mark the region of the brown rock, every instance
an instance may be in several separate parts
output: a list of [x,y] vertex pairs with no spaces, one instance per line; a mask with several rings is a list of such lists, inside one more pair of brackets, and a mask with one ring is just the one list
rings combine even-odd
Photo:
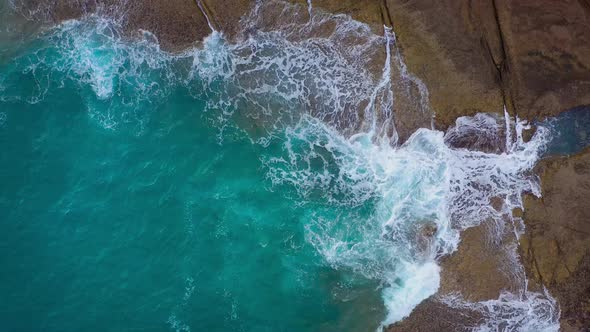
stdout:
[[573,107],[590,103],[590,7],[587,1],[474,1],[415,1],[387,0],[389,10],[401,43],[410,70],[422,78],[430,90],[431,100],[439,124],[447,126],[458,116],[480,112],[500,112],[504,102],[512,112],[529,119],[555,114]]
[[541,177],[542,195],[540,199],[530,196],[525,197],[525,207],[524,218],[526,226],[526,232],[521,241],[521,253],[529,277],[538,284],[546,286],[557,299],[562,309],[562,323],[574,327],[587,326],[590,315],[590,307],[586,304],[590,295],[590,211],[587,206],[590,201],[590,148],[574,156],[555,158],[541,161],[537,168]]
[[[383,24],[390,26],[392,24],[388,24],[387,10],[383,7],[384,5],[383,1],[355,0],[341,0],[337,1],[331,0],[312,0],[312,8],[321,9],[330,13],[346,14],[358,21],[366,23],[371,27],[375,34],[383,34]],[[307,6],[307,0],[289,0],[290,2],[299,4],[303,6]]]
[[456,117],[481,112],[501,112],[504,102],[511,112],[529,119],[555,114],[578,105],[590,104],[590,6],[586,0],[549,1],[510,1],[500,0],[490,1],[446,0],[433,2],[428,0],[342,1],[316,0],[313,5],[333,12],[346,13],[373,26],[393,24],[407,64],[411,72],[415,73],[429,88],[431,105],[436,114],[437,123],[443,127],[450,125]]
[[[502,290],[514,290],[519,288],[518,281],[511,279],[510,267],[506,265],[510,260],[504,246],[508,243],[514,243],[515,239],[508,234],[501,244],[490,241],[490,230],[484,225],[465,230],[462,234],[461,242],[457,251],[451,255],[441,260],[441,287],[436,295],[443,295],[460,294],[462,298],[470,302],[484,301],[498,298]],[[464,308],[457,308],[449,307],[434,296],[424,301],[416,307],[410,316],[399,322],[388,327],[387,331],[469,331],[476,327],[482,318],[481,313]]]
[[[383,34],[383,25],[393,27],[397,37],[397,44],[411,75],[415,75],[427,88],[429,96],[425,99],[420,93],[420,83],[410,82],[409,92],[405,82],[400,82],[399,72],[393,72],[394,92],[396,96],[395,119],[397,129],[402,142],[419,127],[431,128],[433,112],[438,126],[446,127],[453,123],[456,118],[463,115],[472,115],[479,112],[501,112],[503,101],[497,70],[489,59],[490,45],[482,45],[482,36],[486,33],[477,21],[481,15],[493,15],[490,10],[479,9],[480,5],[469,6],[468,1],[418,1],[388,0],[384,1],[358,0],[335,1],[331,0],[312,0],[313,7],[331,12],[348,14],[354,19],[369,24],[375,34]],[[497,39],[497,33],[490,33],[489,40]],[[297,0],[290,0],[304,5],[307,1]]]
[[446,127],[454,122],[457,117],[464,115],[472,115],[479,112],[501,112],[503,101],[499,75],[491,56],[499,48],[494,24],[486,22],[493,22],[493,11],[483,2],[459,1],[452,0],[438,1],[415,1],[387,0],[388,7],[409,71],[420,77],[429,89],[431,107],[436,116],[438,126]]
[[230,38],[238,34],[241,27],[240,22],[241,18],[250,11],[251,7],[254,5],[254,1],[248,0],[201,0],[204,8],[211,20],[215,28],[229,36]]
[[590,104],[590,4],[587,0],[539,1],[503,1],[497,1],[498,16],[508,62],[504,72],[515,112],[525,118],[532,118],[553,115],[579,105]]
[[492,237],[484,225],[465,230],[462,234],[458,251],[449,256],[442,259],[441,264],[441,287],[438,294],[448,294],[456,292],[460,293],[464,299],[473,302],[489,300],[498,298],[502,290],[516,289],[518,286],[515,281],[510,279],[510,275],[503,271],[509,271],[504,264],[509,260],[503,245],[488,240]]
[[181,50],[188,47],[211,33],[210,29],[203,14],[197,6],[195,1],[187,0],[145,0],[141,1],[128,1],[125,5],[126,15],[126,27],[131,31],[141,29],[149,31],[155,34],[159,40],[163,49],[174,51]]
[[431,331],[444,332],[471,331],[473,327],[478,326],[477,322],[481,320],[481,314],[475,311],[452,308],[438,301],[434,297],[424,301],[414,309],[410,317],[405,319],[386,328],[385,331],[390,332],[405,332],[409,331],[416,332],[433,332]]

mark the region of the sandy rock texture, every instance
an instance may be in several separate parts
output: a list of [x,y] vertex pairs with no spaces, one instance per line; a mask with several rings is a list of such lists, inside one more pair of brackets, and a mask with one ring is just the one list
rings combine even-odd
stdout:
[[540,286],[545,286],[556,297],[562,308],[562,326],[565,331],[577,331],[590,327],[590,154],[590,147],[574,156],[553,158],[541,161],[537,168],[542,184],[542,195],[540,199],[531,196],[525,197],[525,207],[524,218],[526,225],[526,232],[521,241],[521,255],[530,279]]
[[409,318],[401,321],[386,328],[385,332],[434,332],[464,332],[471,331],[478,326],[478,322],[481,320],[481,316],[478,312],[472,311],[468,311],[451,308],[440,302],[436,299],[431,298],[424,301],[416,307]]

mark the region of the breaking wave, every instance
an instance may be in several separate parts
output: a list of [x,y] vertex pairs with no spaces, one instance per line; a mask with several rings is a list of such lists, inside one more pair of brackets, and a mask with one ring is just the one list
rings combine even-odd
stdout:
[[[306,227],[308,240],[334,268],[351,270],[368,278],[383,281],[383,299],[390,312],[384,324],[393,323],[407,316],[415,306],[438,290],[440,275],[437,259],[456,250],[460,240],[460,231],[484,223],[491,225],[498,240],[507,232],[521,232],[522,222],[511,217],[513,208],[522,208],[521,195],[525,192],[539,193],[536,181],[530,172],[547,140],[546,130],[540,128],[530,142],[516,140],[511,151],[498,154],[449,147],[445,142],[445,135],[439,131],[419,129],[402,146],[393,146],[387,142],[375,144],[370,134],[361,134],[347,138],[317,119],[305,118],[296,126],[287,129],[283,155],[264,160],[269,169],[269,177],[275,186],[288,185],[296,188],[303,202],[312,201],[331,206],[371,206],[370,212],[363,215],[343,212],[330,218],[312,216]],[[494,198],[500,198],[503,202],[501,207],[491,207]]]
[[[413,101],[416,111],[429,112],[427,90],[422,82],[407,72],[392,31],[385,27],[382,35],[375,35],[370,27],[343,15],[329,15],[316,9],[270,1],[257,3],[251,14],[243,19],[243,34],[233,43],[214,30],[201,47],[174,54],[162,51],[155,36],[143,30],[133,41],[123,37],[118,23],[95,15],[65,22],[45,33],[39,41],[35,52],[21,56],[9,65],[13,73],[0,81],[4,102],[24,97],[28,103],[36,103],[43,99],[50,86],[75,86],[82,91],[90,115],[106,128],[116,129],[119,123],[149,121],[151,106],[162,103],[177,89],[206,102],[206,117],[221,129],[221,140],[225,126],[238,126],[255,142],[264,146],[279,142],[280,152],[270,151],[260,158],[272,187],[292,187],[299,203],[320,210],[336,206],[339,213],[316,213],[312,208],[304,225],[307,241],[331,267],[354,272],[382,284],[382,299],[388,311],[382,325],[391,324],[408,316],[419,303],[437,292],[440,282],[439,258],[457,250],[462,230],[485,223],[492,225],[497,241],[507,232],[522,233],[522,221],[512,217],[512,210],[522,207],[522,193],[540,194],[538,183],[531,171],[547,143],[548,131],[539,126],[531,140],[525,143],[522,133],[527,124],[505,114],[503,127],[498,116],[480,114],[473,117],[463,117],[446,133],[431,129],[419,129],[401,144],[394,125],[395,88],[417,86],[421,95]],[[528,291],[525,286],[520,295],[505,292],[496,300],[469,304],[458,297],[446,299],[449,305],[469,307],[484,313],[485,321],[479,330],[516,329],[554,330],[559,317],[555,302],[548,293],[541,294]],[[10,91],[10,80],[19,79],[24,75],[34,82],[27,97]],[[171,316],[171,327],[184,331],[184,325]],[[491,207],[494,199],[502,201],[499,207]],[[533,313],[540,319],[522,318]]]

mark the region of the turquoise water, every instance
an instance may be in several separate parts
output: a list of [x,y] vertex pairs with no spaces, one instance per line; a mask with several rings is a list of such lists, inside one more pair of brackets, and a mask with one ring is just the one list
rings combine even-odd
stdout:
[[3,327],[9,330],[83,330],[162,329],[168,325],[197,326],[206,330],[304,330],[325,323],[330,331],[340,324],[354,324],[359,310],[378,324],[380,310],[378,294],[367,291],[375,286],[329,269],[303,239],[303,227],[307,217],[304,208],[296,206],[297,202],[270,191],[259,161],[257,148],[239,136],[220,145],[215,140],[215,131],[203,125],[198,103],[178,97],[155,110],[142,135],[133,135],[135,128],[123,126],[116,132],[104,130],[88,117],[78,96],[65,90],[58,90],[46,97],[46,102],[27,107],[17,103],[7,105],[7,122],[2,130],[2,165],[12,165],[2,171],[2,233],[4,273],[1,282]]
[[[396,88],[419,80],[407,73],[391,30],[378,37],[368,27],[345,16],[336,16],[272,1],[268,7],[260,5],[241,22],[255,32],[232,43],[215,31],[200,46],[175,55],[160,50],[155,36],[145,31],[130,39],[122,36],[119,21],[93,15],[2,43],[0,67],[0,213],[3,272],[0,276],[0,320],[8,331],[162,331],[367,331],[403,319],[422,301],[436,293],[440,284],[439,259],[457,249],[462,230],[488,221],[499,237],[523,231],[520,221],[508,217],[513,209],[522,206],[522,192],[540,193],[531,171],[547,141],[547,132],[542,126],[528,143],[521,138],[523,123],[506,118],[505,152],[498,154],[452,148],[444,142],[480,133],[499,135],[497,118],[485,115],[459,120],[451,136],[437,130],[419,129],[402,145],[398,145],[393,122],[392,72],[402,76]],[[491,302],[471,303],[454,298],[451,305],[483,312],[482,329],[501,326],[555,329],[560,314],[551,295],[529,292],[517,266],[513,272],[524,284],[521,295],[505,294]],[[282,28],[272,11],[278,4],[281,14],[304,20]],[[382,69],[378,76],[368,70],[377,58]],[[502,198],[502,207],[491,208],[490,200]]]
[[[247,331],[364,330],[377,327],[384,314],[377,282],[331,268],[305,239],[305,225],[310,224],[311,210],[326,216],[342,212],[319,199],[308,198],[304,205],[292,186],[273,187],[262,160],[264,156],[281,156],[283,137],[268,146],[253,143],[245,132],[229,127],[221,135],[213,114],[205,112],[205,101],[194,97],[193,91],[171,84],[156,70],[141,67],[125,82],[120,72],[131,69],[129,62],[111,67],[112,61],[128,61],[128,49],[116,51],[110,40],[94,36],[79,54],[69,55],[62,45],[73,43],[72,35],[51,32],[19,57],[0,66],[2,89],[0,140],[0,199],[2,258],[0,317],[4,331],[111,331],[154,330]],[[75,72],[72,61],[83,62],[86,55],[97,69]],[[161,85],[137,99],[146,81]],[[345,213],[363,213],[362,208],[349,208]]]

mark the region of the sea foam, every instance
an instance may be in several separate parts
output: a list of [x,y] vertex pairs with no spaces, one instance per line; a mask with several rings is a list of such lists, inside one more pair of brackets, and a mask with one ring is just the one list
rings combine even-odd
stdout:
[[[375,35],[371,28],[344,15],[333,15],[277,1],[260,2],[242,21],[243,33],[232,43],[216,30],[204,40],[202,46],[174,55],[160,50],[156,38],[147,31],[131,42],[122,37],[117,22],[96,16],[64,22],[47,34],[44,45],[34,54],[17,60],[31,63],[24,72],[50,82],[53,70],[66,74],[67,82],[75,82],[86,94],[89,112],[106,127],[113,128],[118,122],[140,117],[143,104],[165,100],[173,89],[184,89],[198,99],[206,100],[208,117],[221,129],[228,125],[243,129],[253,141],[266,146],[278,141],[282,148],[261,157],[271,186],[285,186],[294,189],[301,204],[319,208],[302,221],[307,241],[333,269],[351,271],[365,278],[380,282],[383,301],[388,312],[381,325],[390,324],[407,317],[418,304],[438,291],[440,283],[439,259],[454,252],[459,247],[461,230],[485,223],[492,224],[496,242],[508,231],[520,234],[524,225],[510,213],[515,208],[522,208],[522,193],[540,194],[538,183],[531,171],[547,141],[547,131],[540,126],[530,141],[525,142],[521,134],[527,124],[505,113],[505,129],[501,131],[497,117],[486,115],[460,118],[446,134],[432,129],[419,129],[400,145],[393,123],[395,99],[392,78],[399,78],[394,87],[419,86],[420,96],[415,102],[417,111],[430,112],[427,89],[420,80],[408,72],[392,31],[386,26],[382,35]],[[533,326],[550,331],[558,324],[558,310],[550,295],[530,292],[525,283],[520,296],[504,292],[498,300],[470,304],[455,297],[448,305],[470,307],[485,313],[486,320],[479,329],[494,328],[508,315],[515,317],[532,308],[549,308],[549,314]],[[106,114],[93,114],[97,104],[112,103]],[[321,214],[322,207],[338,207],[342,212],[338,214]],[[44,91],[39,91],[31,97],[31,103],[42,99]],[[492,207],[491,201],[497,197],[503,202],[499,208]],[[173,316],[172,327],[184,329]],[[497,139],[504,141],[504,147],[497,147]],[[113,98],[125,95],[133,99]]]
[[[331,206],[361,206],[369,203],[373,208],[369,214],[362,216],[344,212],[331,218],[314,215],[306,226],[308,240],[334,268],[351,270],[367,278],[383,281],[383,299],[390,312],[383,324],[387,325],[406,317],[418,303],[437,292],[440,281],[440,270],[437,264],[438,258],[453,253],[460,243],[460,232],[464,229],[486,223],[491,225],[498,237],[520,227],[517,220],[506,221],[513,208],[522,207],[521,195],[525,192],[538,192],[538,186],[530,172],[546,140],[546,133],[541,127],[530,142],[517,141],[511,153],[494,154],[448,147],[443,132],[426,129],[417,130],[403,145],[395,147],[385,143],[376,145],[371,137],[359,135],[348,139],[314,118],[306,119],[288,131],[284,147],[284,155],[267,159],[268,175],[275,186],[289,185],[296,188],[303,199]],[[500,197],[505,201],[499,211],[490,206],[493,197]]]

